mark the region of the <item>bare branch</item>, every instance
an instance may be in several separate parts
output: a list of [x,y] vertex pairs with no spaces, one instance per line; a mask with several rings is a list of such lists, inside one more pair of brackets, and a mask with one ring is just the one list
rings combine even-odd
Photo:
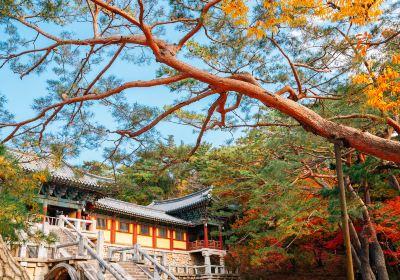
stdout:
[[207,126],[215,110],[221,101],[220,99],[223,98],[220,96],[212,105],[209,109],[208,112],[207,116],[203,124],[199,134],[195,145],[189,154],[187,158],[191,158],[195,153],[201,144],[202,138],[204,134],[207,129]]
[[117,130],[116,133],[134,138],[148,131],[158,124],[161,121],[175,112],[183,107],[203,99],[215,93],[215,92],[210,90],[202,94],[190,99],[180,103],[170,108],[161,114],[154,120],[150,123],[144,127],[134,132],[127,130]]
[[201,28],[203,26],[204,20],[205,15],[206,15],[210,8],[216,5],[223,0],[213,0],[205,5],[202,10],[199,18],[198,18],[196,26],[179,41],[178,45],[177,50],[180,50],[190,38],[194,36]]
[[0,128],[7,127],[16,127],[1,143],[5,143],[10,140],[21,127],[25,125],[36,121],[45,116],[47,112],[58,107],[71,104],[92,100],[99,100],[113,95],[119,93],[124,90],[129,88],[142,87],[152,87],[154,86],[170,84],[187,78],[189,76],[185,74],[180,74],[175,76],[164,78],[156,79],[148,81],[137,81],[129,82],[125,83],[120,86],[113,89],[107,91],[101,94],[88,94],[83,96],[79,96],[67,99],[61,102],[45,107],[39,114],[34,117],[21,122],[10,124],[0,123]]

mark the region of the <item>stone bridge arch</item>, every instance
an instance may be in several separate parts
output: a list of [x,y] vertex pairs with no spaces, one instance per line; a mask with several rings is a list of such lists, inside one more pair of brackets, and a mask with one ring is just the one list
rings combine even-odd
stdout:
[[78,274],[75,268],[72,266],[68,264],[64,263],[60,263],[55,266],[49,271],[44,278],[44,280],[79,280]]

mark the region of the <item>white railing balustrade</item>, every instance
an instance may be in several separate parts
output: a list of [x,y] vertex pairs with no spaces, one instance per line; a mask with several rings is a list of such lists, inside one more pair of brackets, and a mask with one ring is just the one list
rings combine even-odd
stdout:
[[[207,266],[206,265],[188,266],[190,265],[182,266],[172,265],[168,265],[167,267],[169,271],[176,275],[182,275],[180,276],[187,275],[201,275],[206,274],[206,270]],[[210,265],[211,274],[214,275],[220,275],[225,274],[228,272],[225,267],[226,266],[216,265]]]
[[45,222],[49,224],[50,225],[54,226],[59,224],[59,219],[60,218],[56,217],[45,216]]
[[[79,228],[75,227],[74,223],[82,221],[89,222],[93,222],[93,221],[70,218],[61,215],[59,218],[64,222],[65,226],[70,228],[77,233],[78,253],[80,256],[84,256],[89,255],[98,262],[99,266],[103,269],[108,271],[118,280],[127,280],[127,277],[120,271],[116,268],[111,265],[104,260],[102,254],[96,251],[96,245],[91,241],[83,234]],[[71,243],[67,245],[71,246],[76,246],[76,242]]]
[[[73,218],[65,216],[58,216],[64,218],[61,220],[67,221],[74,225],[75,228],[80,231],[93,232],[97,231],[96,230],[96,220],[89,220]],[[62,226],[62,222],[60,225],[60,223],[57,225]]]
[[126,260],[126,253],[131,253],[133,262],[142,262],[147,260],[151,264],[151,268],[153,271],[153,275],[151,276],[153,280],[167,279],[178,280],[166,267],[162,265],[157,261],[155,257],[150,256],[149,252],[141,248],[142,247],[138,244],[131,247],[118,248],[114,248],[108,247],[108,259],[112,261],[114,254],[119,253],[120,259],[121,261]]

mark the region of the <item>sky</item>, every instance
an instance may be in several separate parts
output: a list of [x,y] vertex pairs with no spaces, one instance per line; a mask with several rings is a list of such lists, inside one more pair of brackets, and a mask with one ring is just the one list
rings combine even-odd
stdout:
[[[33,73],[20,79],[18,75],[13,73],[7,65],[0,70],[0,94],[4,95],[7,99],[7,103],[6,108],[15,115],[15,120],[20,121],[32,117],[35,113],[32,108],[33,99],[46,94],[47,80],[52,78],[54,74],[49,68],[39,74]],[[136,102],[142,105],[156,106],[160,108],[171,103],[178,97],[164,87],[157,87],[155,88],[133,89],[126,91],[129,102],[133,103]],[[149,65],[145,65],[140,67],[134,66],[123,61],[117,60],[107,72],[107,74],[113,74],[125,81],[140,80],[149,80],[155,77],[155,72],[159,65],[154,61]],[[176,124],[169,122],[162,122],[155,128],[165,137],[172,135],[174,136],[176,143],[194,144],[197,138],[198,131],[193,131],[193,128]],[[216,131],[206,133],[202,140],[210,143],[217,147],[226,144],[227,141],[232,139],[232,134],[228,132]],[[80,164],[84,161],[95,160],[102,160],[102,148],[94,150],[83,150],[77,158],[69,159],[72,164]],[[91,37],[91,30],[83,26],[71,26],[66,29],[70,31],[73,30],[80,38]],[[96,112],[96,120],[103,123],[110,123],[111,119],[101,112]],[[33,33],[19,26],[20,33],[25,36],[32,36]],[[189,108],[195,110],[205,103],[199,103]],[[44,26],[48,32],[55,31],[48,27]],[[107,63],[110,58],[105,56],[104,63]],[[4,133],[0,132],[0,137],[4,137]],[[5,34],[0,32],[0,36]],[[171,34],[173,39],[174,34]]]

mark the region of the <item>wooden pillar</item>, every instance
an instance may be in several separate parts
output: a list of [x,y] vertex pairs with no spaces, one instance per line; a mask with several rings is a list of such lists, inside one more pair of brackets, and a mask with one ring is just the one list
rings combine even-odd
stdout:
[[137,224],[135,224],[137,223],[133,224],[133,245],[137,244]]
[[207,223],[204,223],[204,247],[207,248],[209,247],[208,242],[209,241],[208,238],[208,227]]
[[111,244],[115,244],[116,240],[115,241],[116,237],[116,221],[115,216],[112,220],[111,229],[110,240]]
[[157,246],[157,241],[156,230],[157,228],[153,226],[152,229],[152,244],[153,248],[156,248]]
[[91,216],[87,218],[91,221],[93,222],[91,223],[90,223],[89,227],[89,231],[96,231],[97,227],[97,220],[95,216]]
[[184,233],[184,237],[186,241],[186,250],[190,250],[189,237],[189,232],[187,229]]
[[42,223],[44,224],[46,220],[46,217],[48,209],[48,203],[46,199],[44,199],[43,204],[43,216]]
[[[83,223],[80,221],[76,221],[76,227],[80,230],[86,230],[85,225],[85,223]],[[81,209],[77,209],[76,214],[76,219],[80,219],[79,220],[82,218],[82,214]]]
[[171,229],[169,230],[170,234],[170,250],[173,250],[174,249],[173,240],[174,240],[173,237],[173,231],[174,233],[173,229]]
[[76,213],[76,217],[77,219],[81,219],[82,217],[82,210],[81,209],[77,209]]
[[220,250],[223,250],[223,242],[222,231],[222,227],[223,226],[219,225],[219,238],[220,246]]

